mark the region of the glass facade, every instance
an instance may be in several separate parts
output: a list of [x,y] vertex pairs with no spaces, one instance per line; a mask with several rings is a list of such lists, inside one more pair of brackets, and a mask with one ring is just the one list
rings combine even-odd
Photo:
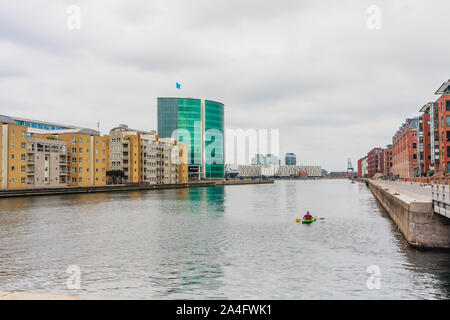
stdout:
[[285,156],[285,165],[296,165],[296,155],[293,153],[287,153]]
[[158,136],[162,138],[172,137],[173,133],[178,130],[175,136],[179,141],[187,144],[190,155],[190,159],[188,159],[188,165],[201,165],[201,99],[169,98],[158,98]]
[[168,137],[172,137],[173,131],[178,130],[174,135],[179,141],[187,144],[190,152],[188,161],[189,169],[189,173],[195,175],[196,170],[195,166],[202,166],[202,151],[205,152],[204,174],[206,178],[224,178],[224,105],[218,102],[207,100],[204,101],[204,146],[202,146],[202,102],[200,99],[178,98],[158,98],[158,134],[160,138]]
[[31,128],[34,128],[48,130],[56,130],[67,129],[67,127],[62,127],[54,125],[40,123],[25,121],[17,121],[19,125],[24,126]]
[[205,100],[205,164],[206,162],[205,171],[206,178],[224,178],[224,105],[221,103],[213,101]]

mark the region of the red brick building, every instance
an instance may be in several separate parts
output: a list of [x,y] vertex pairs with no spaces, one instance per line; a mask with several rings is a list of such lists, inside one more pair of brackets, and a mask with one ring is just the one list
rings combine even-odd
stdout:
[[383,176],[386,178],[390,178],[392,175],[391,168],[392,170],[392,145],[388,145],[386,149],[383,150]]
[[417,159],[419,172],[419,175],[423,175],[427,174],[432,166],[431,163],[431,143],[430,120],[430,109],[427,107],[421,109],[424,113],[419,117],[419,121],[417,133]]
[[381,148],[375,148],[368,152],[368,174],[369,178],[373,178],[377,173],[383,173],[383,149]]
[[441,173],[446,173],[450,172],[450,107],[450,79],[448,81],[442,84],[435,94],[440,95],[440,98],[436,101],[438,126],[439,150],[439,160],[440,166],[436,171]]
[[405,178],[414,177],[418,171],[417,164],[417,131],[419,119],[417,118],[407,119],[402,125],[393,137],[392,150],[392,173],[395,178]]
[[362,158],[358,160],[358,177],[363,177],[362,168],[362,163],[364,159],[365,158]]

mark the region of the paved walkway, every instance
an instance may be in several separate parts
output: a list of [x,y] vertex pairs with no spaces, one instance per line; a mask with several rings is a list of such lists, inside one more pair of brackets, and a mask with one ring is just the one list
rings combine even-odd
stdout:
[[385,186],[385,187],[394,189],[401,193],[403,192],[411,196],[417,196],[421,198],[428,198],[431,202],[432,196],[431,191],[431,187],[429,186],[421,186],[417,184],[413,184],[402,182],[398,182],[379,180],[373,180],[374,183]]

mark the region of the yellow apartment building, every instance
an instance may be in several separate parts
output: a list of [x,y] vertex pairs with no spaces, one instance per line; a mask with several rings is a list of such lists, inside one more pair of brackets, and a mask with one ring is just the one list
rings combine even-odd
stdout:
[[103,186],[107,184],[107,180],[106,173],[109,169],[109,135],[103,136],[94,136],[94,148],[93,146],[94,153],[94,186]]
[[19,125],[7,117],[0,115],[0,151],[1,166],[0,171],[0,183],[2,189],[19,189],[27,187],[27,128]]
[[68,166],[69,170],[68,181],[69,186],[97,186],[106,185],[106,173],[108,169],[109,159],[109,136],[100,136],[97,131],[89,129],[71,129],[67,130],[56,130],[47,134],[33,134],[34,137],[44,136],[48,137],[50,134],[60,140],[66,142],[68,155]]

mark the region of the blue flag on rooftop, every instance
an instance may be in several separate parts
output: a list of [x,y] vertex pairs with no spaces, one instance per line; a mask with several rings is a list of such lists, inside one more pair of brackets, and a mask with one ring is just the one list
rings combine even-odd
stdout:
[[176,87],[177,89],[181,89],[181,84],[177,82],[176,83]]

